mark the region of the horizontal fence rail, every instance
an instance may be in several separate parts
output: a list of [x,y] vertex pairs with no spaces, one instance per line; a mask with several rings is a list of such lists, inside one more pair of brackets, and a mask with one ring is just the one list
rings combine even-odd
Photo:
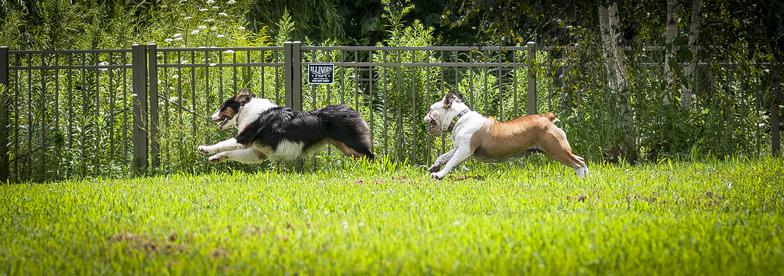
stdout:
[[[602,65],[581,60],[575,53],[586,50],[579,47],[539,46],[532,42],[523,46],[442,46],[412,47],[369,46],[312,46],[287,41],[283,46],[199,48],[159,48],[155,45],[135,45],[129,49],[79,50],[12,50],[0,47],[0,82],[3,86],[0,117],[0,181],[42,181],[66,178],[97,177],[122,177],[148,173],[197,172],[224,170],[290,169],[296,166],[305,169],[340,167],[351,160],[330,147],[297,164],[268,162],[253,166],[233,163],[210,163],[196,149],[199,145],[216,143],[234,135],[234,130],[220,130],[206,119],[227,99],[245,87],[255,95],[295,110],[310,111],[334,104],[343,104],[359,112],[370,126],[374,151],[378,157],[411,164],[428,164],[452,145],[445,135],[433,137],[427,134],[423,118],[429,106],[451,91],[461,92],[472,109],[503,122],[523,115],[550,111],[556,114],[577,152],[591,152],[601,156],[611,153],[610,142],[596,142],[584,147],[582,141],[612,140],[616,133],[612,127],[619,114],[602,107],[618,105],[617,96],[607,90],[605,85],[585,76],[590,72],[603,72]],[[745,152],[758,155],[778,146],[766,143],[771,128],[766,113],[769,86],[766,81],[769,76],[744,73],[733,69],[744,66],[771,68],[776,64],[728,64],[702,62],[698,66],[695,106],[723,114],[724,120],[705,124],[731,123],[740,126],[738,141],[752,141],[738,147]],[[669,134],[647,133],[651,129],[661,129],[659,113],[646,113],[645,106],[658,105],[669,95],[633,92],[637,90],[662,91],[662,48],[649,47],[632,61],[630,88],[636,123],[646,138]],[[326,64],[334,65],[334,78],[332,84],[309,84],[307,77],[309,64]]]

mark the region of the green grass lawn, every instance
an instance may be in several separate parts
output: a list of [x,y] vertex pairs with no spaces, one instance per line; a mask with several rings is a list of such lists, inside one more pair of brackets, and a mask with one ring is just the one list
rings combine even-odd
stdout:
[[591,175],[581,182],[569,168],[550,162],[491,165],[469,164],[441,181],[431,181],[423,168],[405,167],[393,170],[381,165],[348,165],[343,169],[327,169],[303,173],[270,172],[200,175],[176,175],[131,179],[0,185],[0,274],[148,274],[241,273],[365,273],[384,274],[461,273],[612,274],[784,274],[784,160],[763,159],[633,166],[591,165]]

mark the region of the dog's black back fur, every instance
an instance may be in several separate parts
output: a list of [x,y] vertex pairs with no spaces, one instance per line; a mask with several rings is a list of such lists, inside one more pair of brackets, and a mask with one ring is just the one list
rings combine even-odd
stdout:
[[275,149],[282,140],[303,143],[303,152],[328,139],[340,142],[371,160],[374,156],[370,149],[369,129],[357,112],[344,105],[332,105],[310,112],[295,111],[287,107],[275,107],[260,113],[259,118],[246,127],[235,137],[238,143],[250,146],[254,143],[260,143]]

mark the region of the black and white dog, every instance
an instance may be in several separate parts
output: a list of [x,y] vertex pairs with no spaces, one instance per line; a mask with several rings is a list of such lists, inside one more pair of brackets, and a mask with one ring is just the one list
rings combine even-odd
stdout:
[[244,163],[258,163],[265,159],[278,160],[294,160],[321,149],[325,144],[332,144],[346,155],[351,157],[373,159],[375,155],[370,151],[371,145],[370,136],[367,124],[357,112],[344,105],[332,105],[310,112],[294,111],[286,107],[279,107],[268,100],[254,97],[247,89],[243,89],[237,95],[226,100],[219,109],[209,119],[214,122],[220,122],[219,129],[235,127],[239,130],[235,137],[209,146],[203,145],[198,147],[199,151],[210,155],[209,160],[213,162],[232,160]]

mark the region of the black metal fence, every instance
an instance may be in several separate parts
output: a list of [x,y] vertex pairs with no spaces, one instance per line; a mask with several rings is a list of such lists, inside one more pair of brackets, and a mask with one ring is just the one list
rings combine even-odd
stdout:
[[[43,180],[95,176],[120,177],[149,172],[196,172],[229,169],[255,169],[259,167],[227,163],[211,164],[195,149],[200,144],[211,144],[231,136],[232,131],[220,131],[205,119],[223,100],[241,88],[248,88],[256,95],[297,110],[312,110],[330,104],[346,104],[358,111],[368,121],[373,138],[374,150],[381,158],[418,164],[428,163],[449,146],[448,138],[427,136],[422,120],[428,106],[450,90],[458,90],[465,94],[470,107],[504,121],[530,112],[555,111],[562,118],[574,116],[575,120],[562,120],[567,131],[581,120],[580,105],[564,108],[569,97],[554,96],[568,89],[569,82],[580,82],[579,75],[567,76],[563,74],[566,65],[553,65],[555,47],[539,47],[532,42],[525,46],[499,47],[443,46],[415,47],[338,46],[307,46],[297,42],[287,42],[283,46],[210,48],[158,48],[154,45],[135,45],[130,49],[94,50],[55,50],[37,51],[0,49],[0,84],[4,84],[0,130],[0,180]],[[332,63],[335,67],[333,84],[307,84],[307,66],[314,63]],[[329,148],[304,163],[307,167],[338,166],[347,159]],[[746,99],[757,99],[756,112],[762,110],[759,93]],[[757,127],[757,151],[761,130]],[[268,162],[261,167],[281,166]]]

